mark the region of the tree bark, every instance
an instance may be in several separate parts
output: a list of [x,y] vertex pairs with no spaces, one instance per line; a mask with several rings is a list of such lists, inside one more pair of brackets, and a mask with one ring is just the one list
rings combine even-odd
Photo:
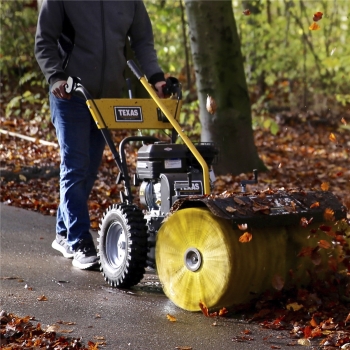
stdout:
[[[217,175],[230,173],[235,174],[253,171],[251,169],[266,170],[258,155],[254,142],[252,126],[251,109],[239,39],[233,12],[231,1],[211,1],[185,0],[186,11],[189,23],[191,48],[196,75],[196,81],[200,106],[200,119],[202,128],[201,137],[201,142],[214,142],[219,149],[219,160],[214,169]],[[212,115],[207,112],[206,107],[207,94],[215,99],[218,107],[216,113]]]

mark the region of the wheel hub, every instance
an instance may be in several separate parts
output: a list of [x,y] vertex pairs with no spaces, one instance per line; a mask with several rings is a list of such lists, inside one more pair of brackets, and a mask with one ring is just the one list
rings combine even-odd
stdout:
[[198,249],[192,247],[187,249],[184,255],[184,259],[185,265],[187,269],[193,272],[197,271],[201,266],[202,264],[202,258],[200,253]]
[[106,242],[106,256],[108,261],[110,265],[117,268],[121,266],[124,260],[126,253],[126,237],[124,231],[122,227],[118,222],[113,222],[110,226],[107,233]]

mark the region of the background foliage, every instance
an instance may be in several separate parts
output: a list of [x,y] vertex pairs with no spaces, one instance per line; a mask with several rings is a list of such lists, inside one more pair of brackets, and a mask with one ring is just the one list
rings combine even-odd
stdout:
[[[278,118],[283,114],[304,115],[316,114],[321,118],[331,117],[350,104],[350,45],[345,44],[349,41],[349,17],[350,3],[345,0],[304,1],[280,0],[242,1],[234,0],[232,3],[241,41],[247,80],[251,95],[254,127],[267,127],[273,134],[278,131]],[[47,86],[35,60],[33,52],[35,27],[37,16],[36,1],[28,0],[1,1],[1,29],[0,64],[2,80],[2,113],[12,118],[19,115],[29,118],[36,118],[44,123],[48,121]],[[181,2],[170,0],[147,0],[145,3],[153,23],[156,47],[161,65],[167,74],[177,76],[183,84],[185,101],[189,105],[184,107],[182,120],[192,126],[188,131],[196,135],[201,131],[198,119],[194,73],[192,67],[188,40],[189,36],[185,13]],[[313,15],[317,10],[323,12],[323,18],[318,23],[322,29],[315,31],[309,30]],[[243,10],[248,8],[252,13],[248,16],[243,14]]]

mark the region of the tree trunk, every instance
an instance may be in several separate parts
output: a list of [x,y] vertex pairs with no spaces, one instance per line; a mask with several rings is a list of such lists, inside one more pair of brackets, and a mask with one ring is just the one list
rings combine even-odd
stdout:
[[[235,174],[253,171],[251,169],[266,170],[258,155],[254,142],[251,114],[250,100],[247,87],[239,39],[233,12],[231,1],[211,1],[185,0],[186,11],[189,23],[191,48],[196,75],[196,81],[200,106],[200,119],[202,127],[201,142],[214,142],[219,149],[219,160],[214,169],[217,175],[230,173]],[[206,107],[207,95],[213,96],[218,106],[216,113],[212,115],[207,112]]]

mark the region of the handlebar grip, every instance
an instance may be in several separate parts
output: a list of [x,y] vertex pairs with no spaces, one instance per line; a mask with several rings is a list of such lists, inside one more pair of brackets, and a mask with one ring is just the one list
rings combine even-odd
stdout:
[[80,79],[76,77],[71,77],[70,75],[67,80],[67,84],[65,86],[65,90],[67,94],[71,94],[74,90],[76,90],[78,83],[79,85]]
[[133,60],[128,60],[127,63],[129,67],[137,78],[139,81],[143,76],[144,78],[144,75],[140,69],[135,63]]

